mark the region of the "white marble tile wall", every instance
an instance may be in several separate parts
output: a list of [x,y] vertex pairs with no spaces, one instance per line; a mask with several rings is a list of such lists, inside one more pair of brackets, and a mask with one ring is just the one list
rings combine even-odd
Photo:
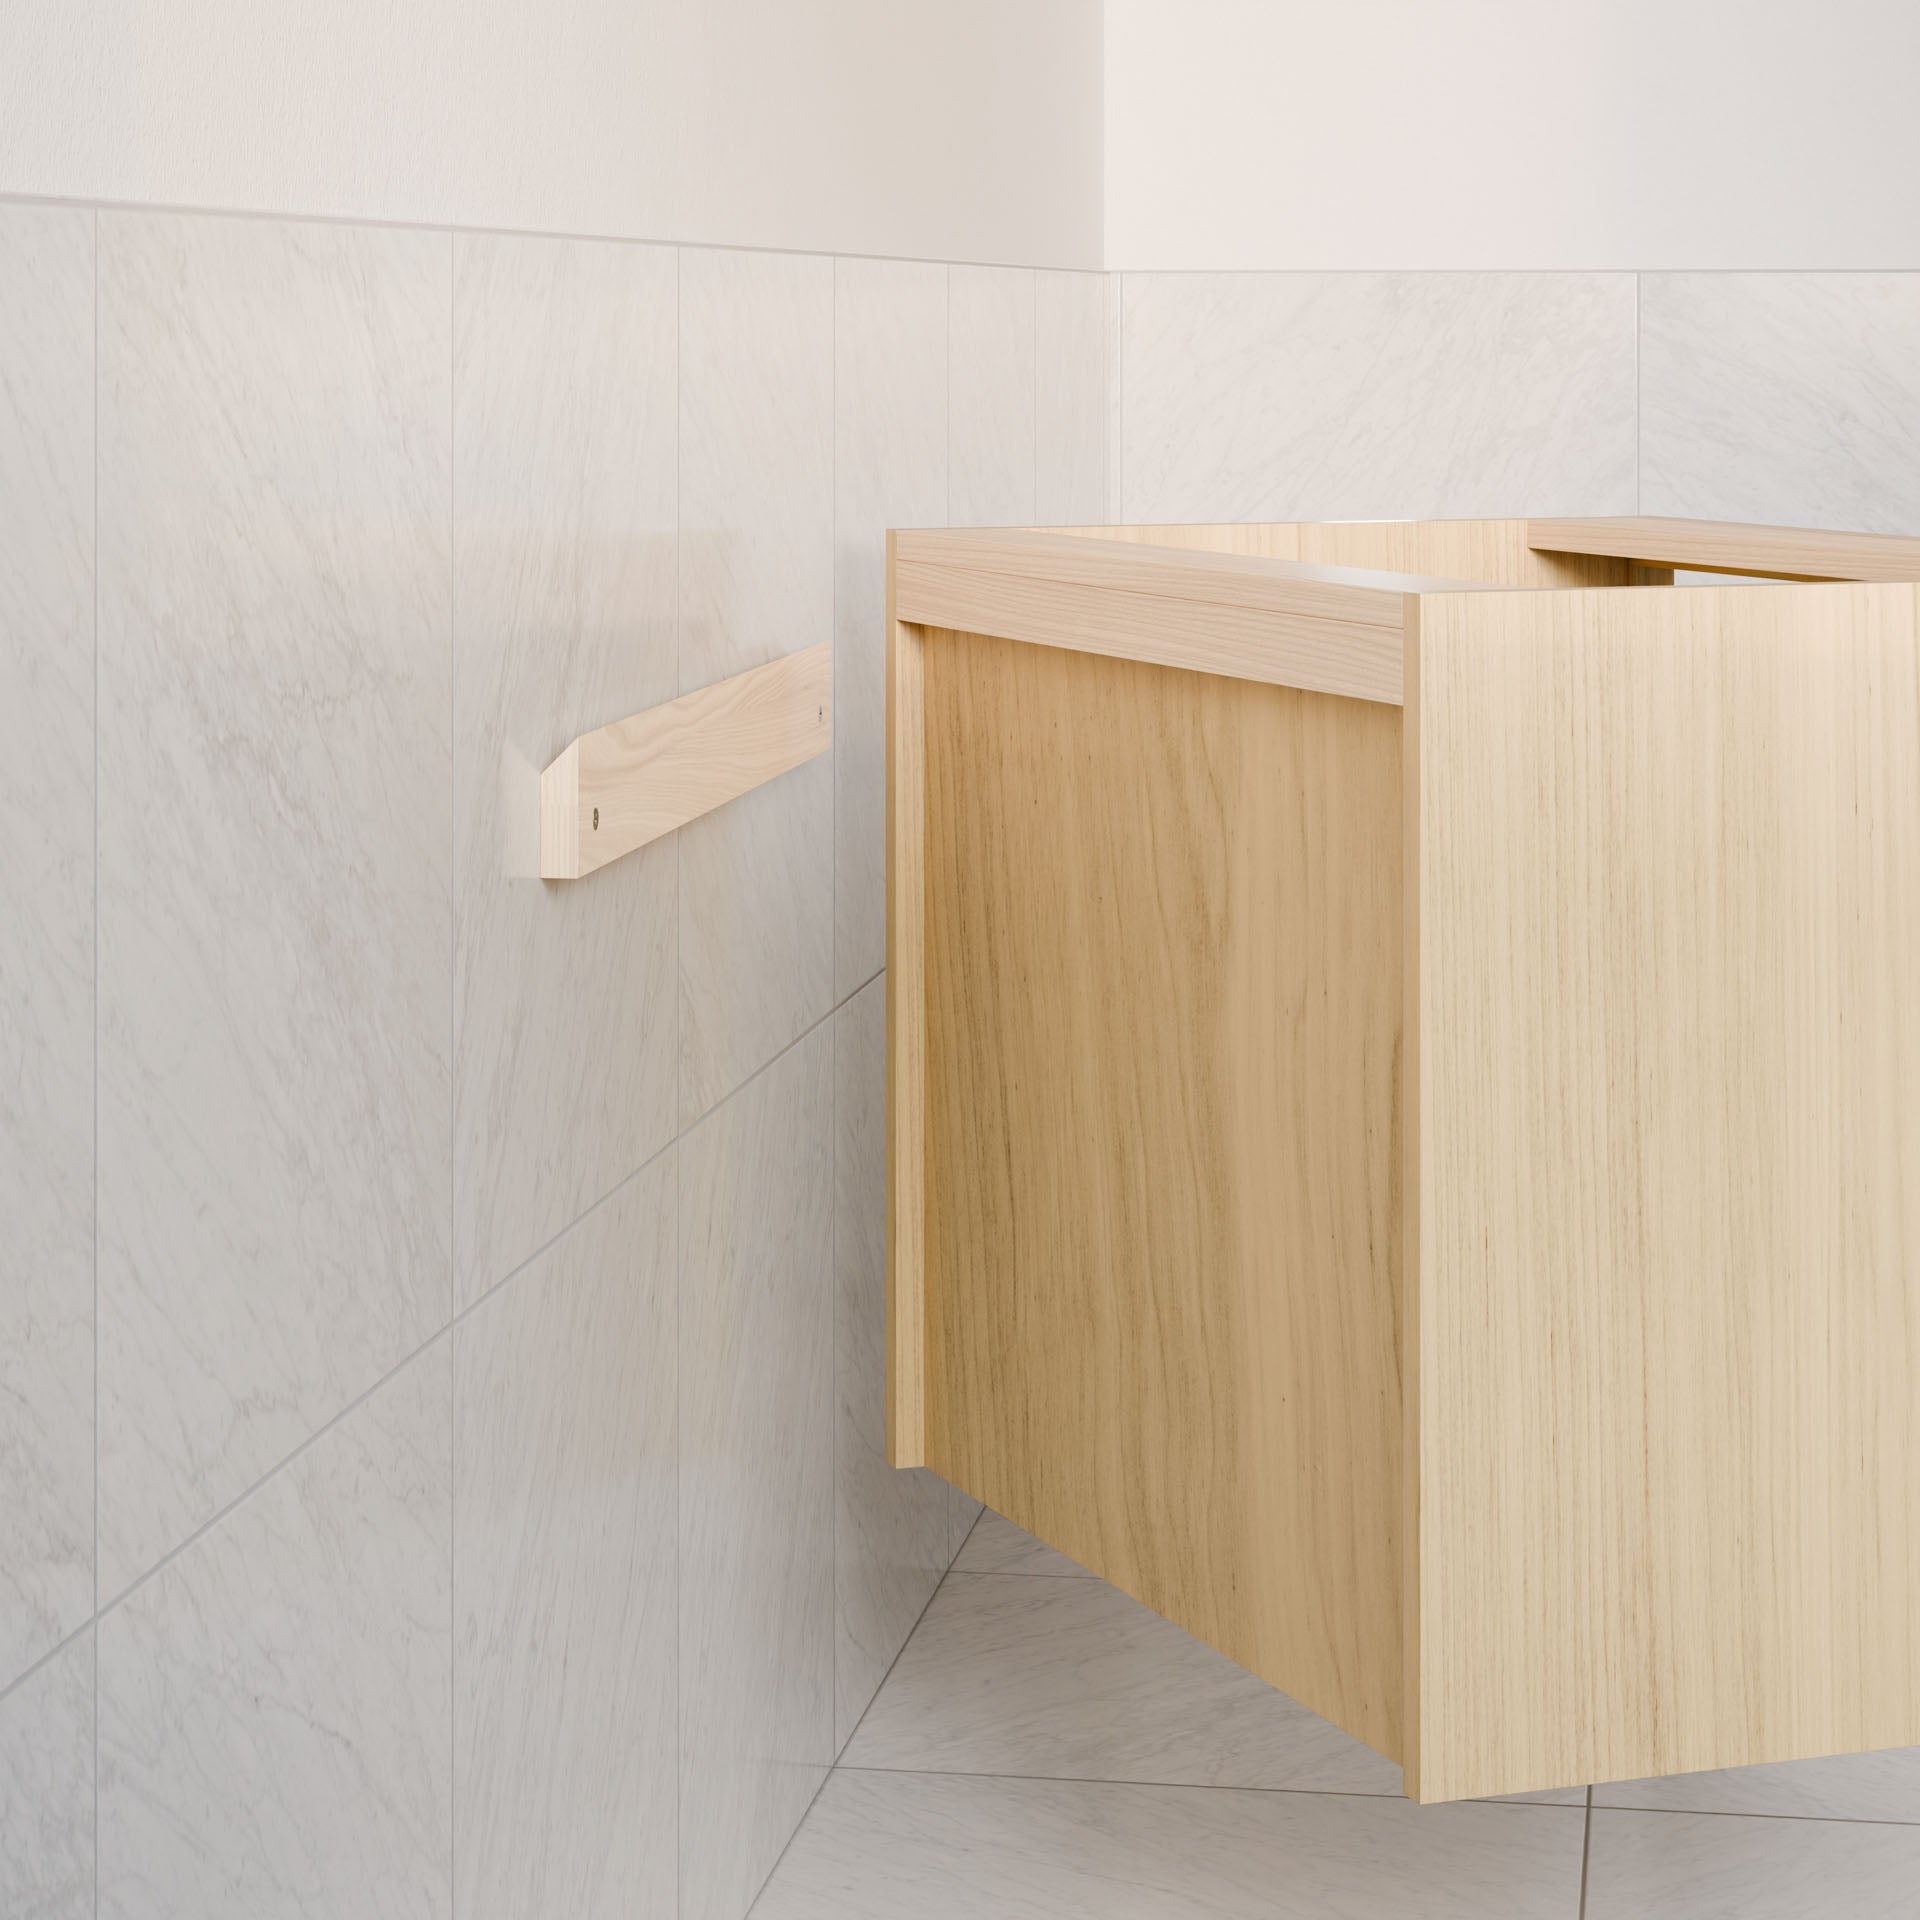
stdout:
[[[0,1398],[0,1910],[62,1916],[104,1913],[312,1912],[742,1914],[973,1517],[944,1485],[884,1468],[880,1420],[883,526],[950,519],[949,267],[0,203],[0,515],[23,536],[0,555],[0,879],[35,910],[2,918]],[[574,888],[538,881],[531,805],[538,770],[576,731],[829,636],[838,642],[841,750]],[[1103,369],[1082,367],[1087,278],[988,274],[965,379],[978,438],[962,486],[1030,514],[1037,472],[1073,496],[1104,460]],[[1063,391],[1036,428],[1036,355],[1052,337]]]
[[751,1902],[833,1761],[834,1443],[831,1390],[833,1330],[833,1033],[818,1025],[678,1143],[681,1262],[679,1305],[681,1910],[688,1920],[731,1920]]
[[1123,275],[1121,519],[1131,521],[1461,517],[1634,511],[1634,275],[1551,273],[1152,273]]
[[948,522],[948,278],[946,266],[909,262],[846,260],[836,263],[835,364],[835,993],[841,1000],[877,974],[884,963],[885,858],[884,851],[885,530],[890,527],[942,525]]
[[94,1612],[93,1032],[94,760],[93,733],[93,215],[74,209],[0,206],[0,610],[0,930],[0,1304],[0,1621],[0,1689],[80,1627]]
[[[685,251],[681,257],[679,680],[683,693],[832,638],[834,581],[834,261],[823,258]],[[824,755],[692,824],[679,835],[680,1118],[690,1124],[827,1013],[833,1004],[833,766]]]
[[677,695],[678,256],[672,249],[459,235],[454,242],[454,610],[456,1279],[461,1305],[504,1276],[668,1142],[677,1128],[676,844],[669,838],[615,864],[586,885],[556,887],[539,880],[538,774],[579,733]]
[[454,1327],[454,1893],[458,1920],[514,1920],[544,1912],[591,1920],[674,1914],[678,1760],[675,1308],[677,1242],[673,1152],[659,1155]]
[[952,1559],[950,1487],[924,1470],[896,1471],[887,1464],[885,1429],[885,981],[876,979],[838,1010],[834,1025],[835,1123],[835,1552],[836,1556],[835,1751],[845,1746]]
[[98,673],[99,853],[99,1580],[103,1602],[146,1572],[443,1325],[450,1309],[450,236],[182,215],[99,215]]
[[1640,498],[1642,512],[1913,534],[1920,527],[1920,273],[1654,273],[1641,280]]
[[101,1920],[257,1920],[261,1914],[343,1914],[397,1920],[447,1912],[452,1865],[451,1371],[449,1341],[438,1338],[104,1616],[98,1629],[98,1891]]

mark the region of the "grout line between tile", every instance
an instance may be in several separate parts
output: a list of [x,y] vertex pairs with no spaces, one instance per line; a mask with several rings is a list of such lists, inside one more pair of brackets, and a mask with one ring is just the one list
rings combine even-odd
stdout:
[[93,1454],[92,1677],[93,1912],[98,1920],[99,1900],[99,1612],[100,1527],[99,1258],[100,1234],[99,1072],[100,942],[99,886],[100,736],[99,526],[100,306],[99,216],[96,210],[91,220],[92,256],[92,533],[93,779],[92,1074],[93,1179],[92,1183],[93,1351]]
[[1577,1920],[1586,1920],[1590,1874],[1593,1815],[1593,1789],[1590,1784],[1586,1790],[1581,1867],[1577,1913]]
[[[1119,1787],[1165,1792],[1257,1794],[1314,1800],[1340,1798],[1376,1803],[1412,1804],[1401,1794],[1303,1786],[1284,1787],[1206,1782],[1124,1779],[1099,1776],[996,1772],[951,1768],[894,1767],[842,1762],[834,1770],[855,1773],[967,1779],[985,1779],[1086,1786]],[[1515,1807],[1531,1813],[1564,1814],[1582,1812],[1580,1807],[1563,1803],[1487,1798],[1449,1804]]]
[[[458,655],[457,547],[458,543],[457,466],[458,318],[454,239],[448,235],[448,466],[449,700],[449,1058],[451,1074],[449,1109],[449,1217],[450,1286],[457,1298],[459,1274],[459,1190],[457,1176],[459,1070],[458,1066],[457,781],[458,750],[456,682]],[[449,1510],[449,1746],[448,1853],[450,1910],[459,1912],[457,1844],[459,1765],[457,1726],[458,1679],[457,1546],[458,1514],[457,1396],[458,1370],[449,1352]]]
[[[315,213],[182,202],[129,200],[0,191],[0,205],[53,207],[168,217],[191,217],[420,233],[433,233],[542,242],[597,244],[896,263],[973,266],[1012,271],[1052,270],[1099,277],[1108,270],[1099,265],[1065,265],[1032,261],[949,258],[945,256],[863,252],[858,249],[696,239],[659,233],[617,233],[585,229],[496,226],[455,221]],[[1879,272],[1888,269],[1856,269],[1843,271]]]
[[[684,1551],[682,1520],[683,1468],[681,1374],[681,1340],[684,1237],[680,1163],[677,1157],[671,1170],[674,1217],[673,1337],[674,1451],[673,1496],[674,1585],[673,1706],[674,1777],[674,1912],[681,1911],[684,1886],[683,1797],[684,1788],[682,1614]],[[682,384],[684,377],[682,252],[674,249],[675,319],[674,355],[675,399],[673,419],[675,443],[673,685],[676,696],[680,690],[680,639],[683,609]],[[674,833],[674,973],[670,1016],[673,1030],[675,1139],[666,1150],[676,1145],[682,1116],[682,1062],[684,1030],[682,1003],[682,924],[683,908],[682,835]]]
[[[420,1359],[544,1257],[569,1234],[678,1146],[681,1135],[664,1143],[527,1256],[424,1339],[254,1481],[215,1512],[98,1610],[95,1621],[105,1618],[315,1446],[326,1435],[379,1392],[411,1364]],[[725,1097],[731,1101],[823,1023],[816,1022]],[[24,1673],[0,1693],[0,1701],[25,1677]]]

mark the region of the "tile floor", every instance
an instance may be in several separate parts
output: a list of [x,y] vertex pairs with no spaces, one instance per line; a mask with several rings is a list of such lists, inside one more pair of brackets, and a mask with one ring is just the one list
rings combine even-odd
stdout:
[[1400,1798],[1400,1770],[994,1514],[982,1515],[752,1910],[761,1920],[1373,1920],[1920,1920],[1920,1749],[1421,1809]]

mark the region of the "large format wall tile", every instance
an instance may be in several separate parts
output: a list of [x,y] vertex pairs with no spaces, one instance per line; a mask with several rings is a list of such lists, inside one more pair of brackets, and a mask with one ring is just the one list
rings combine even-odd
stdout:
[[84,1632],[0,1698],[0,1913],[12,1920],[94,1920],[94,1650],[92,1633]]
[[1036,273],[1035,520],[1044,525],[1092,525],[1106,520],[1108,387],[1107,278],[1101,274],[1043,271]]
[[449,240],[446,235],[104,212],[99,219],[99,1413],[101,1590],[108,1596],[152,1565],[443,1324],[450,1308]]
[[[833,637],[834,264],[830,259],[686,249],[681,256],[680,522],[681,530],[679,688],[689,691]],[[823,756],[689,825],[680,832],[680,1104],[683,1123],[703,1114],[831,1008],[833,988],[833,776],[831,756]]]
[[922,263],[844,260],[836,262],[835,493],[835,996],[842,999],[876,974],[884,962],[885,676],[885,531],[892,526],[938,526],[947,522],[947,268]]
[[1583,1813],[1576,1808],[1476,1804],[1422,1808],[1388,1799],[1079,1782],[965,1778],[840,1771],[832,1779],[754,1911],[754,1920],[1115,1920],[1504,1920],[1574,1920],[1580,1901]]
[[1920,1827],[1594,1810],[1585,1914],[1588,1920],[1912,1920],[1920,1891]]
[[832,1033],[820,1025],[708,1118],[678,1146],[681,1249],[679,1316],[681,1783],[682,1912],[686,1920],[739,1920],[818,1787],[833,1753]]
[[0,1688],[87,1619],[93,1607],[93,1075],[94,871],[93,623],[94,239],[92,214],[66,209],[0,205],[0,700],[0,1078],[0,1616]]
[[454,493],[456,842],[456,1235],[458,1295],[463,1305],[527,1257],[670,1139],[676,1123],[675,847],[664,839],[575,884],[539,880],[538,783],[541,770],[574,736],[676,695],[677,254],[668,248],[461,235],[455,242]]
[[885,1429],[885,1011],[885,980],[879,978],[839,1010],[834,1019],[835,1133],[836,1614],[836,1748],[844,1744],[930,1599],[951,1557],[948,1486],[925,1470],[897,1471],[887,1464]]
[[1641,508],[1643,512],[1920,534],[1920,319],[1920,273],[1655,273],[1641,277]]
[[949,272],[949,521],[956,526],[1031,525],[1036,520],[1036,275],[1028,269],[955,266]]
[[1124,518],[1132,522],[1624,513],[1635,510],[1635,326],[1633,275],[1560,273],[1148,274],[1124,276]]
[[259,1920],[262,1915],[352,1915],[358,1920],[438,1920],[449,1913],[452,1683],[449,1341],[434,1343],[123,1601],[99,1623],[99,1911],[104,1920]]
[[518,1920],[545,1913],[581,1920],[670,1920],[676,1911],[675,1224],[671,1153],[639,1172],[454,1328],[456,1497],[454,1510],[456,1910],[463,1920]]

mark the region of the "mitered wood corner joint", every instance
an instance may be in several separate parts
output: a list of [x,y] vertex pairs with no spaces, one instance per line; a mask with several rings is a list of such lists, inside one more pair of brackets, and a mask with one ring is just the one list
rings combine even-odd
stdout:
[[832,647],[824,642],[582,735],[567,746],[542,774],[540,786],[541,874],[546,880],[580,878],[824,752],[832,739]]

